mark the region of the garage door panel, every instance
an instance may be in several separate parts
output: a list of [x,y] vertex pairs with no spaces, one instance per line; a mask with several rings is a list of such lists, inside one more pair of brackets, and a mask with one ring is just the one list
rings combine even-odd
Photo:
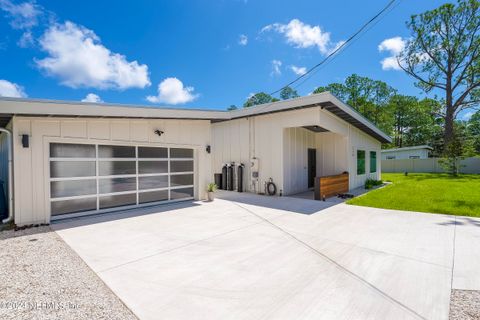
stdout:
[[162,158],[167,159],[168,157],[168,148],[152,147],[138,147],[138,157],[141,158]]
[[136,177],[132,177],[130,178],[105,178],[99,179],[99,193],[104,194],[108,193],[112,193],[128,191],[136,191]]
[[189,186],[193,185],[194,181],[194,179],[193,174],[174,174],[176,175],[171,175],[170,180],[171,181],[170,184],[171,187],[182,186]]
[[51,209],[52,215],[59,215],[67,213],[72,213],[88,211],[92,211],[97,209],[97,200],[96,196],[94,197],[84,198],[78,199],[74,199],[58,201],[52,201],[51,205]]
[[99,161],[99,174],[100,176],[123,175],[136,174],[136,161]]
[[104,196],[100,196],[99,201],[99,203],[100,209],[105,209],[109,208],[125,206],[130,205],[135,205],[136,203],[136,193],[132,193],[128,194],[112,195]]
[[166,175],[164,176],[153,176],[139,177],[139,189],[142,190],[153,189],[166,188],[169,186],[168,181],[168,176]]
[[179,148],[170,148],[170,158],[193,158],[193,149]]
[[70,144],[58,143],[52,143],[50,149],[50,157],[61,158],[95,158],[96,154],[95,145]]
[[58,178],[81,177],[88,177],[96,175],[96,165],[94,161],[51,161],[50,166],[51,178]]
[[90,179],[86,180],[78,180],[56,181],[51,181],[51,197],[54,198],[69,197],[83,195],[96,195],[97,191],[96,179]]
[[138,162],[138,166],[139,174],[143,174],[162,173],[168,173],[168,161],[164,160],[166,161],[140,161]]
[[103,145],[99,145],[98,148],[98,157],[101,158],[135,158],[136,156],[135,146],[115,146]]
[[173,160],[170,164],[170,172],[193,172],[193,160],[184,161],[177,161]]
[[161,190],[157,191],[139,192],[139,203],[147,203],[164,201],[169,200],[169,191],[167,190]]
[[193,197],[193,187],[188,187],[190,188],[186,188],[172,189],[170,192],[171,196],[170,197],[171,200],[176,200],[180,199],[189,198]]

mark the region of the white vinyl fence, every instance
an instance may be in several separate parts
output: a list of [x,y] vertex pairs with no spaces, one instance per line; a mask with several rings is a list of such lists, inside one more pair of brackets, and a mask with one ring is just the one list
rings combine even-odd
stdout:
[[[445,172],[439,162],[440,158],[429,158],[427,159],[408,159],[386,160],[382,160],[381,164],[382,166],[382,172],[388,173],[389,172],[406,172],[429,173],[440,173]],[[460,172],[468,174],[480,174],[480,157],[470,157],[472,158],[467,158],[461,161],[461,165]]]

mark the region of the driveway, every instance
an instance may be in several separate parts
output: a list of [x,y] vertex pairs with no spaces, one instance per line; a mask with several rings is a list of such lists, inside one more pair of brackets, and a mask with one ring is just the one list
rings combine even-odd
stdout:
[[448,319],[451,289],[480,290],[480,219],[376,209],[285,197],[279,198],[233,193],[221,193],[214,202],[189,202],[68,221],[53,225],[57,232],[140,319]]

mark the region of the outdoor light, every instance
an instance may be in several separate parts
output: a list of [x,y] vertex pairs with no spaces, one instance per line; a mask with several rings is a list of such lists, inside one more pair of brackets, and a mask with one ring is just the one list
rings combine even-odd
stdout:
[[23,148],[28,148],[29,146],[29,135],[27,134],[23,134],[21,135],[22,139],[22,144]]
[[206,147],[206,151],[209,155],[211,152],[211,147],[212,146],[208,145]]
[[162,131],[158,129],[157,129],[153,132],[159,136],[160,136],[165,133],[163,132],[165,131]]

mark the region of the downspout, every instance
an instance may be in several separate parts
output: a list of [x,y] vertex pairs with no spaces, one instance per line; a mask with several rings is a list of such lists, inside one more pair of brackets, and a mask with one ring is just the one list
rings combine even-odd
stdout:
[[8,159],[8,190],[7,195],[8,193],[8,210],[9,214],[8,217],[2,220],[3,224],[9,223],[13,221],[13,186],[13,160],[12,162],[13,146],[12,133],[8,129],[0,128],[0,132],[6,133],[8,142],[7,141]]

